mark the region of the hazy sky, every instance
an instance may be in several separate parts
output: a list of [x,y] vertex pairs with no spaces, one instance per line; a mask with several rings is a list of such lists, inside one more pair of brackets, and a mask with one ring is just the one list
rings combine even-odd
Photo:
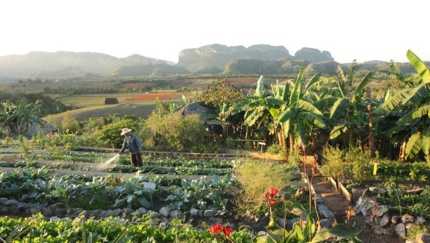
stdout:
[[0,2],[0,56],[12,54],[25,54],[31,51],[46,51],[99,52],[121,58],[134,54],[177,62],[179,51],[190,48],[196,48],[214,43],[229,46],[241,45],[247,47],[258,44],[265,44],[286,47],[292,56],[303,47],[309,47],[329,51],[336,61],[341,63],[350,62],[355,59],[359,62],[374,60],[407,62],[406,53],[409,48],[422,60],[430,61],[430,44],[428,26],[430,18],[427,0],[404,1],[400,0],[363,0],[359,1],[337,0],[268,0],[264,1],[248,0],[219,0],[215,1],[201,0],[84,0],[6,0]]

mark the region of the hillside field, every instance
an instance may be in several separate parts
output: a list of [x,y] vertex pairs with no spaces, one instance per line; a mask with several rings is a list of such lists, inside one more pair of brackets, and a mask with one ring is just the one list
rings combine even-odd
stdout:
[[[210,78],[188,78],[170,79],[162,81],[128,81],[118,80],[86,82],[60,82],[48,81],[44,82],[26,81],[22,81],[0,85],[0,87],[6,88],[11,92],[31,92],[29,93],[44,92],[50,89],[67,89],[94,88],[108,89],[113,88],[138,88],[145,87],[151,91],[144,92],[101,94],[84,94],[80,95],[58,94],[46,94],[49,96],[67,105],[75,108],[72,112],[77,120],[80,121],[93,117],[108,116],[113,114],[126,115],[133,115],[145,119],[156,108],[155,100],[158,99],[166,103],[175,103],[179,105],[184,103],[182,96],[190,98],[194,97],[196,93],[204,91],[209,85],[218,80],[215,76]],[[246,93],[252,92],[255,89],[259,76],[254,77],[242,77],[226,78],[232,85],[238,88],[243,88]],[[119,103],[114,105],[105,105],[104,103],[106,98],[117,98]],[[268,85],[276,83],[276,78],[265,78],[265,84]],[[62,118],[61,113],[52,116]],[[279,80],[280,84],[286,80]],[[160,87],[161,84],[166,87]]]

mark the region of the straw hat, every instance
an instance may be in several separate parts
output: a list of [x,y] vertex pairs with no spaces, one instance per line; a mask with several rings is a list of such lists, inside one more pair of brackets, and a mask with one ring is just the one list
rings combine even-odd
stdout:
[[125,135],[127,133],[131,132],[132,130],[128,128],[123,128],[122,131],[121,135]]

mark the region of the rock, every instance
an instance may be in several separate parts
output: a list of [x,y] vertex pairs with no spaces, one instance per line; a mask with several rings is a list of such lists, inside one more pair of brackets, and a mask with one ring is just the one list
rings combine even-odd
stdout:
[[416,235],[415,239],[416,243],[430,243],[430,234],[428,233],[421,233],[417,235]]
[[331,228],[333,223],[333,219],[321,219],[320,222],[321,223],[321,227],[329,229]]
[[194,208],[193,207],[190,211],[190,215],[191,217],[195,217],[200,216],[198,214],[199,210]]
[[215,214],[214,210],[205,210],[203,216],[206,217],[213,217]]
[[399,222],[400,218],[400,216],[396,215],[391,218],[391,223],[393,224],[397,224]]
[[421,225],[425,223],[426,221],[424,217],[420,216],[418,216],[415,221],[415,223]]
[[286,228],[288,231],[292,230],[292,227],[295,223],[300,221],[300,218],[294,218],[290,220],[287,219],[287,223]]
[[412,223],[414,222],[414,218],[413,216],[408,214],[404,214],[403,216],[402,214],[401,220],[403,223],[407,223],[411,222]]
[[357,214],[360,213],[362,213],[365,217],[369,215],[370,211],[373,207],[377,206],[377,203],[375,199],[365,196],[361,196],[363,197],[360,197],[353,209]]
[[159,210],[159,214],[165,217],[169,217],[171,211],[169,207],[163,207]]
[[406,236],[406,231],[404,223],[400,223],[395,226],[395,231],[398,236],[402,238]]
[[353,201],[356,202],[360,199],[359,198],[368,190],[365,188],[354,188],[351,190]]
[[62,219],[56,216],[54,216],[50,218],[50,222],[57,222],[61,220]]
[[375,234],[384,235],[394,235],[395,233],[394,229],[391,227],[382,227],[378,225],[375,225],[375,227],[373,231]]
[[378,225],[383,227],[387,226],[390,222],[389,216],[388,215],[384,215],[381,217],[376,218],[377,223]]
[[147,209],[142,207],[138,209],[135,211],[135,213],[137,217],[141,217],[142,215],[147,213]]
[[181,218],[183,214],[182,211],[178,210],[172,210],[174,211],[170,212],[170,217],[173,218]]
[[389,211],[389,209],[387,205],[381,205],[377,207],[376,210],[376,216],[380,217]]
[[320,204],[324,203],[323,197],[319,194],[315,194],[316,200],[317,203]]
[[323,205],[319,205],[318,210],[319,213],[324,216],[324,218],[328,219],[332,219],[334,218],[334,214],[330,211],[329,210],[327,206]]
[[116,209],[112,211],[112,215],[113,217],[117,217],[121,215],[122,211],[121,209]]

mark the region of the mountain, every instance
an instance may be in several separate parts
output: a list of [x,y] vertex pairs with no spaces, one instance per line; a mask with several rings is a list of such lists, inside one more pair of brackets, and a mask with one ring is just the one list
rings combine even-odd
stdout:
[[[61,78],[57,75],[63,72],[65,68],[72,70],[81,70],[78,76],[99,77],[105,77],[109,76],[111,72],[123,66],[127,66],[151,64],[169,64],[165,61],[138,55],[134,55],[124,58],[117,58],[106,54],[87,52],[68,52],[60,51],[55,53],[43,52],[33,52],[23,55],[16,55],[0,56],[0,77],[21,78],[37,78],[41,77],[46,78]],[[62,77],[68,77],[69,73]]]
[[[215,75],[220,74],[229,75],[252,74],[263,75],[297,73],[301,67],[305,68],[305,74],[312,74],[319,71],[331,75],[336,74],[337,65],[346,67],[350,64],[338,64],[328,51],[323,51],[313,48],[305,47],[299,50],[292,56],[284,46],[254,45],[247,48],[243,46],[229,46],[218,44],[212,44],[200,47],[182,50],[179,54],[178,64],[167,61],[135,54],[124,58],[119,58],[105,54],[89,52],[69,52],[61,51],[52,53],[48,52],[33,52],[23,55],[16,55],[0,56],[0,81],[7,82],[13,79],[38,79],[45,80],[49,79],[86,81],[87,80],[102,80],[108,78],[117,78],[141,76],[162,76],[196,74],[208,74]],[[361,69],[374,70],[388,70],[390,62],[371,61],[360,64]],[[409,63],[398,63],[403,72],[414,71]]]
[[[303,48],[296,52],[295,56],[290,55],[289,51],[284,46],[254,45],[247,48],[243,46],[234,46],[230,47],[218,44],[214,44],[197,48],[184,50],[179,53],[179,59],[177,65],[183,67],[192,72],[200,72],[201,70],[212,66],[222,70],[226,73],[231,72],[225,69],[231,69],[231,67],[226,67],[226,65],[231,65],[231,62],[237,60],[234,64],[235,64],[236,71],[232,72],[235,73],[242,71],[238,67],[238,62],[243,66],[246,62],[250,65],[258,65],[263,61],[276,60],[280,59],[285,60],[305,60],[312,62],[334,61],[329,52],[325,51],[322,52],[313,48]],[[258,73],[256,69],[250,72],[251,73]],[[238,61],[237,59],[243,59],[243,61]],[[244,72],[245,73],[249,73],[249,70]],[[276,65],[280,64],[278,60]],[[271,65],[266,62],[267,65],[271,66]],[[276,69],[276,67],[272,67],[272,69]],[[254,68],[251,66],[247,68]]]

